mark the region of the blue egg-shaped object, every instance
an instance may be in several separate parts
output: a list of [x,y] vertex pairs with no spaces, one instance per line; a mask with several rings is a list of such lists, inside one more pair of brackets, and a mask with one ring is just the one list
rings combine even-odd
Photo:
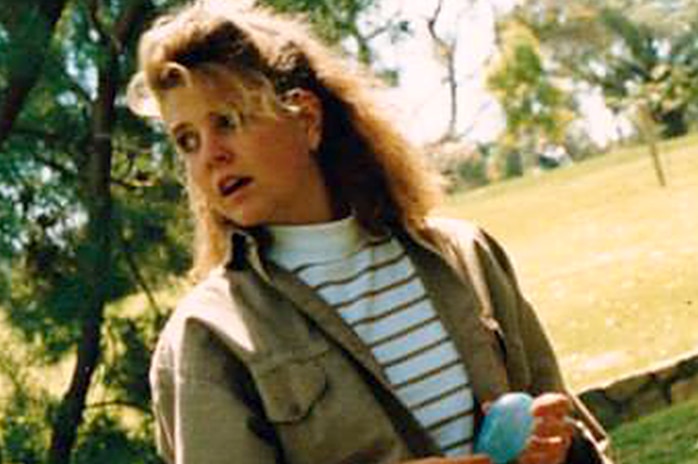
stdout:
[[533,430],[533,417],[531,413],[533,399],[529,394],[517,392],[504,394],[494,402],[486,415],[479,434],[475,443],[475,452],[488,455],[495,464],[504,464],[515,459],[525,448],[528,440]]

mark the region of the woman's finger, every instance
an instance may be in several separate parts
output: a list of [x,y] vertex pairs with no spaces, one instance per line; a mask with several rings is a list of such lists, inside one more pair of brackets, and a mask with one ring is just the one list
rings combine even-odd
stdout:
[[479,454],[480,455],[475,455],[459,457],[434,457],[410,461],[404,462],[400,464],[493,464],[491,460],[488,456]]
[[571,419],[561,419],[553,418],[555,419],[540,418],[535,421],[533,434],[540,437],[566,436],[570,437],[573,435],[575,428]]
[[569,446],[569,440],[565,437],[542,438],[532,437],[526,450],[519,458],[518,462],[521,464],[558,464],[564,462]]
[[531,410],[532,414],[536,417],[540,417],[545,416],[562,418],[566,416],[571,412],[572,404],[569,398],[565,395],[561,393],[546,393],[535,398]]

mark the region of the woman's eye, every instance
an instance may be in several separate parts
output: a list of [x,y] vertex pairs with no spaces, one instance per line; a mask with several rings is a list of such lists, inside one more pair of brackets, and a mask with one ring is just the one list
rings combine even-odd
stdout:
[[217,119],[217,124],[220,129],[229,130],[238,130],[241,124],[241,120],[240,115],[236,112],[232,111],[227,113],[219,115]]
[[198,149],[199,144],[199,140],[197,136],[192,133],[187,132],[177,136],[175,139],[175,142],[179,150],[186,154],[190,154],[194,152]]

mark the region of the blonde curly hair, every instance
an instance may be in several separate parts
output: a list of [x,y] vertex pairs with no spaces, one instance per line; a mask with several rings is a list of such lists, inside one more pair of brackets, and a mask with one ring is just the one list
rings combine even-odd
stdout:
[[[439,200],[441,189],[440,177],[424,163],[424,158],[382,114],[371,92],[376,83],[370,76],[314,37],[302,19],[275,13],[263,8],[247,6],[232,0],[200,0],[159,18],[142,36],[139,45],[139,71],[131,80],[128,93],[129,104],[133,111],[144,116],[159,117],[159,101],[167,90],[182,83],[172,69],[205,75],[214,80],[221,80],[220,68],[240,93],[254,95],[244,99],[247,105],[261,105],[273,111],[280,105],[280,96],[292,89],[300,88],[313,92],[321,101],[323,113],[323,132],[317,159],[333,200],[350,208],[361,225],[370,232],[378,233],[394,227],[421,228],[428,213]],[[217,216],[199,189],[189,178],[187,187],[195,223],[194,262],[193,275],[203,277],[213,268],[222,263],[230,252],[229,229],[231,225]]]

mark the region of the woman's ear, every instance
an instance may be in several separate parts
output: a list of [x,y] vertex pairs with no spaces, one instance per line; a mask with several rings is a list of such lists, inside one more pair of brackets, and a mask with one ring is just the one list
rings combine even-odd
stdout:
[[321,143],[322,137],[322,130],[323,112],[322,103],[315,93],[305,89],[297,88],[289,90],[285,93],[282,99],[286,104],[293,109],[296,114],[303,122],[306,129],[310,147],[312,151],[316,151]]

